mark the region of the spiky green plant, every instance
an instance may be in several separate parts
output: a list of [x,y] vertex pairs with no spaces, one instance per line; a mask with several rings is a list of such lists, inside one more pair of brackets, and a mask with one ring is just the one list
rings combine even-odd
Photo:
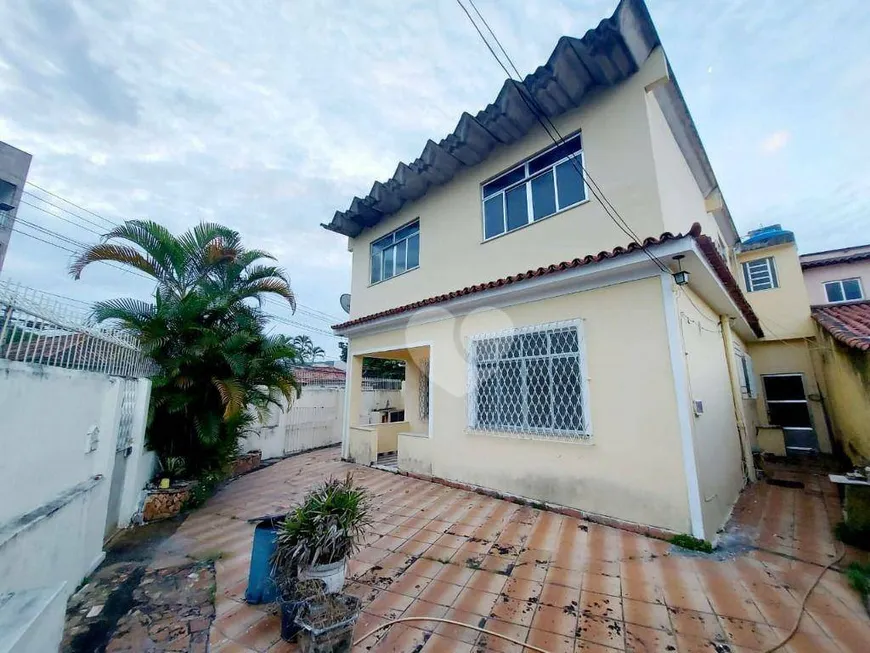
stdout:
[[343,480],[331,478],[311,491],[298,506],[288,513],[277,536],[276,552],[273,559],[277,578],[294,578],[299,570],[313,565],[330,564],[345,559],[357,550],[365,530],[369,525],[370,502],[368,492],[355,484],[352,475],[348,474]]

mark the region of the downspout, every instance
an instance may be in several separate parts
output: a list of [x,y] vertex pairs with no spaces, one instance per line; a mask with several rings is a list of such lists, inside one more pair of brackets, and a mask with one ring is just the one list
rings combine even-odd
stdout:
[[735,348],[731,326],[728,316],[720,315],[720,322],[725,350],[725,355],[731,388],[732,399],[741,447],[744,466],[748,479],[753,483],[757,481],[757,476],[745,422],[743,416],[743,408],[741,404],[741,394],[739,380],[735,367],[734,354]]

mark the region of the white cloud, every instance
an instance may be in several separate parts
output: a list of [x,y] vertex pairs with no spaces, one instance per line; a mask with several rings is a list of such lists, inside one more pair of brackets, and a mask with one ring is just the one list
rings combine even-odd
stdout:
[[761,150],[766,154],[774,154],[786,147],[791,139],[791,133],[786,130],[779,130],[765,137],[761,144]]

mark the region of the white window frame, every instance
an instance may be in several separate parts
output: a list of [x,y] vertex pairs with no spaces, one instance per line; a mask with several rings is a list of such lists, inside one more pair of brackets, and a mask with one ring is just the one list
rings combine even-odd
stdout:
[[740,349],[735,347],[734,353],[739,371],[740,386],[742,398],[757,398],[757,385],[755,379],[754,369],[752,360],[748,353]]
[[[758,292],[766,290],[771,290],[779,288],[779,277],[776,266],[775,261],[773,257],[767,257],[742,262],[742,269],[747,292]],[[756,283],[763,285],[760,281],[753,282],[753,273],[750,266],[757,265],[764,262],[768,281],[769,280],[770,285],[763,288],[754,287]]]
[[[523,163],[513,167],[481,183],[481,209],[483,242],[490,241],[552,217],[589,201],[589,195],[585,172],[584,156],[581,133],[579,132],[563,139],[565,145],[575,138],[581,142],[577,150],[546,167],[533,173],[530,172],[530,165],[563,144],[556,145],[532,157]],[[583,187],[583,198],[571,204],[560,206],[558,179],[555,168],[572,159],[576,160],[579,166]],[[556,211],[535,220],[533,202],[532,181],[552,171]],[[507,195],[511,190],[526,185],[526,197],[527,223],[508,230]],[[500,195],[502,199],[502,217],[504,229],[498,234],[486,236],[486,202]],[[521,168],[524,173],[523,179],[488,195],[484,194],[486,186],[514,172]]]
[[[860,301],[864,299],[863,285],[860,278],[854,277],[828,281],[823,283],[827,303],[841,303],[853,301]],[[849,281],[853,281],[857,282],[860,294],[860,297],[852,299],[847,299],[845,296],[845,290],[843,286],[843,283]],[[828,293],[828,286],[831,286],[839,284],[841,293],[843,300],[830,300]]]
[[[563,441],[582,443],[589,443],[592,436],[592,425],[589,404],[589,390],[583,321],[579,319],[526,326],[472,336],[467,343],[468,353],[467,430],[472,433],[480,433],[500,437]],[[543,331],[556,331],[572,327],[576,331],[578,342],[578,351],[554,354],[550,353],[546,358],[551,362],[556,359],[577,358],[578,374],[580,385],[580,398],[581,424],[580,429],[559,429],[551,427],[538,427],[528,425],[528,408],[525,394],[523,400],[524,424],[481,425],[477,417],[478,405],[478,345],[485,341],[512,336],[535,333]],[[539,354],[512,358],[508,360],[523,362],[534,359],[542,359]],[[556,393],[551,390],[550,398],[553,403]],[[527,372],[523,364],[523,379]],[[553,406],[551,415],[556,411]]]
[[[388,233],[376,239],[370,243],[370,255],[368,268],[370,281],[370,285],[379,284],[406,273],[419,268],[419,263],[421,240],[419,218],[416,218]],[[414,225],[417,224],[417,231],[406,236],[398,240],[393,239],[393,243],[388,248],[380,250],[377,254],[380,258],[380,265],[381,277],[376,282],[372,277],[372,261],[376,255],[374,250],[376,244],[388,238],[393,237],[398,232]],[[418,242],[418,257],[417,264],[412,267],[407,267],[407,242],[416,235]],[[396,273],[396,252],[399,246],[402,242],[406,243],[405,247],[406,257],[406,268],[400,272]],[[392,273],[389,277],[384,276],[385,268],[385,258],[382,254],[388,249],[392,249],[394,253],[392,259]]]

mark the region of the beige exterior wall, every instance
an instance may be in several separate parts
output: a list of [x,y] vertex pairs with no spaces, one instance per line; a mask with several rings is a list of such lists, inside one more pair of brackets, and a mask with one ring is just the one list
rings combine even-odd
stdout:
[[870,353],[847,347],[835,340],[820,328],[817,339],[819,344],[822,363],[822,368],[827,390],[826,398],[828,410],[839,445],[855,465],[867,465],[870,461],[870,382]]
[[[810,303],[799,262],[795,243],[789,243],[741,253],[737,257],[741,267],[736,275],[742,291],[761,321],[766,340],[812,337],[815,333],[810,313]],[[745,262],[768,257],[773,257],[778,279],[779,287],[761,291],[747,292],[742,266]]]
[[777,374],[798,373],[803,375],[805,391],[809,399],[810,416],[817,435],[820,450],[827,453],[831,452],[830,436],[824,412],[822,381],[819,377],[821,370],[814,362],[811,349],[818,346],[816,340],[795,339],[787,341],[767,341],[750,343],[749,352],[752,358],[758,386],[757,410],[761,426],[768,426],[769,422],[761,376],[765,374]]
[[[552,141],[540,127],[516,144],[497,148],[484,163],[459,173],[449,184],[430,190],[427,194],[349,242],[353,251],[351,319],[497,278],[627,244],[631,239],[619,230],[586,188],[589,201],[533,224],[484,243],[480,183],[553,146]],[[662,214],[647,115],[646,86],[667,74],[664,56],[657,50],[637,73],[620,86],[602,91],[579,108],[554,120],[563,137],[582,129],[584,165],[610,201],[641,238],[660,235],[665,229]],[[420,267],[378,284],[370,285],[370,243],[418,217],[420,221]],[[680,230],[688,229],[690,222],[680,225]]]
[[[399,467],[527,497],[681,532],[690,532],[687,484],[684,469],[675,387],[663,306],[661,278],[655,277],[593,290],[452,317],[381,334],[351,337],[351,378],[359,378],[360,354],[375,351],[401,351],[410,346],[431,346],[430,438],[399,436]],[[573,319],[583,319],[592,437],[588,443],[501,437],[467,431],[467,337],[516,327]],[[350,453],[359,448],[354,443],[356,430],[350,430]]]
[[824,282],[856,278],[860,279],[864,299],[870,298],[870,261],[860,261],[853,263],[828,266],[808,269],[803,271],[803,276],[810,303],[816,305],[829,303],[824,288]]
[[701,492],[704,529],[709,540],[725,522],[744,484],[742,453],[724,341],[717,314],[696,294],[684,286],[677,298],[681,332],[688,375],[691,400],[703,401],[703,413],[694,415],[693,426],[697,466]]
[[647,93],[646,98],[648,122],[664,231],[675,233],[686,233],[695,221],[700,224],[704,233],[712,238],[715,244],[721,243],[728,247],[713,215],[706,211],[705,200],[685,159],[666,121],[658,102],[653,93]]

